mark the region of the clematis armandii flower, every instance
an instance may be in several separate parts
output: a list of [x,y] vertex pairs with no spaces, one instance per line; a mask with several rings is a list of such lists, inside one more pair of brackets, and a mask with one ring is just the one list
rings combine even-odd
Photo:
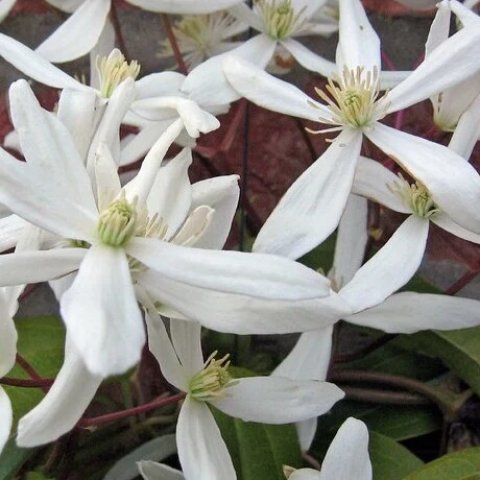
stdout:
[[[288,467],[284,469],[288,480],[372,480],[373,476],[371,464],[368,451],[368,443],[369,437],[367,427],[363,422],[352,417],[350,417],[342,424],[327,451],[320,471],[312,469],[306,468],[295,470]],[[153,478],[149,480],[160,480]]]
[[[141,315],[136,301],[132,276],[146,289],[153,288],[155,300],[172,307],[184,314],[190,314],[193,288],[203,303],[192,318],[199,321],[206,320],[211,326],[212,309],[217,313],[229,305],[231,325],[253,323],[240,305],[248,299],[258,300],[268,310],[278,306],[298,308],[297,301],[317,299],[328,294],[327,281],[320,275],[298,264],[276,256],[188,248],[171,242],[173,230],[148,207],[148,198],[164,155],[183,125],[179,119],[168,129],[149,152],[137,176],[124,188],[120,187],[116,164],[107,149],[99,148],[95,163],[96,195],[93,190],[91,180],[67,130],[56,117],[42,109],[25,81],[17,81],[10,87],[12,116],[27,162],[21,163],[0,149],[0,201],[22,218],[64,239],[64,247],[43,251],[18,253],[0,256],[2,272],[1,285],[5,286],[49,280],[79,270],[76,278],[61,300],[61,312],[70,335],[89,370],[93,373],[105,375],[123,372],[138,361],[144,337]],[[208,210],[203,209],[190,223],[191,235],[201,232],[208,222]],[[223,298],[217,304],[209,299],[209,294]],[[275,315],[271,312],[271,321],[275,323]]]
[[[147,313],[149,347],[159,363],[163,374],[170,383],[187,395],[180,412],[177,427],[177,449],[184,476],[188,480],[233,480],[237,478],[230,456],[208,405],[209,404],[229,415],[243,420],[273,424],[289,423],[307,418],[327,412],[335,402],[343,398],[343,392],[333,384],[313,381],[298,381],[277,377],[253,377],[232,379],[228,371],[228,356],[216,360],[213,354],[204,363],[200,340],[200,325],[176,319],[170,321],[170,341],[162,319],[149,307]],[[167,466],[158,465],[157,469],[169,471]]]
[[[231,85],[241,94],[264,108],[326,124],[318,133],[340,132],[320,158],[294,182],[268,219],[254,245],[254,250],[281,254],[296,258],[309,251],[327,237],[337,226],[351,189],[362,142],[363,134],[427,187],[434,201],[461,226],[480,234],[480,212],[476,207],[480,198],[480,178],[474,169],[458,155],[447,148],[382,124],[379,120],[391,113],[398,111],[466,79],[480,71],[480,62],[471,55],[472,48],[480,38],[478,29],[465,27],[440,45],[409,77],[380,98],[378,73],[380,69],[379,39],[369,23],[359,0],[340,0],[340,33],[337,51],[338,75],[327,85],[327,92],[316,90],[325,103],[317,102],[295,87],[271,76],[241,59],[230,57],[224,63],[224,70]],[[445,68],[449,69],[450,75],[441,74]]]

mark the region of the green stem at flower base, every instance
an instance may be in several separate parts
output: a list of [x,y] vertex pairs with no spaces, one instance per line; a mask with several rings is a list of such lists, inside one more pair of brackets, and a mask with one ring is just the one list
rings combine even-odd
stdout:
[[84,418],[78,422],[77,427],[84,428],[89,428],[94,427],[124,419],[136,415],[144,413],[149,411],[176,403],[184,399],[186,394],[182,391],[181,393],[167,397],[163,396],[157,398],[152,401],[142,405],[128,409],[90,418]]
[[456,394],[443,389],[432,386],[420,381],[407,377],[379,372],[348,370],[337,371],[339,370],[330,373],[328,380],[335,383],[361,383],[387,385],[403,389],[420,395],[433,402],[439,407],[447,421],[452,421],[456,419],[459,411],[465,402],[472,394],[471,390],[467,390],[459,394]]
[[161,14],[165,30],[177,64],[179,69],[184,75],[188,75],[188,69],[185,62],[182,54],[179,48],[177,40],[171,24],[170,18],[168,14]]

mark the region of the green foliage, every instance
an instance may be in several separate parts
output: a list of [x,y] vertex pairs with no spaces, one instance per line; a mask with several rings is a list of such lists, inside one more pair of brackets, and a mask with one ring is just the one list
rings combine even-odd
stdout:
[[446,455],[426,465],[407,476],[404,480],[480,480],[480,448],[471,448]]
[[373,469],[373,480],[400,480],[410,473],[418,469],[423,463],[420,459],[403,446],[390,438],[375,432],[370,432],[370,439],[369,448]]

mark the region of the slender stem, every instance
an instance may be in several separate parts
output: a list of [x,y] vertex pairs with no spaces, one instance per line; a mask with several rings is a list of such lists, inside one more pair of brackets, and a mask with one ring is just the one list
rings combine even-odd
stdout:
[[240,250],[243,251],[245,246],[246,211],[247,195],[249,167],[249,151],[250,139],[249,135],[250,131],[250,105],[248,101],[245,109],[244,126],[244,144],[241,179],[240,208],[240,223],[239,242]]
[[183,74],[188,75],[188,69],[181,52],[174,32],[172,26],[169,15],[167,14],[161,14],[161,15],[169,42],[173,52],[175,59],[180,70]]
[[477,276],[479,272],[477,271],[468,271],[463,275],[449,287],[445,290],[445,294],[449,295],[453,295],[457,293],[469,283]]
[[302,458],[315,469],[317,470],[321,470],[321,465],[319,461],[312,456],[307,452],[303,452],[302,454]]
[[338,354],[333,357],[333,363],[344,363],[352,361],[361,358],[387,343],[398,335],[392,334],[385,334],[371,342],[371,343],[360,349],[351,353],[347,354]]
[[128,51],[124,37],[122,31],[116,6],[114,0],[111,4],[110,16],[115,32],[116,37],[121,50],[127,62],[130,62],[131,58]]
[[389,405],[425,405],[432,404],[430,400],[420,395],[404,392],[377,390],[360,387],[341,386],[340,388],[345,392],[347,399],[356,401]]
[[4,377],[0,379],[0,384],[24,388],[35,388],[48,389],[53,384],[54,380],[52,379],[38,379],[34,380],[26,379],[20,379],[8,377]]
[[182,391],[181,393],[167,397],[163,396],[159,397],[148,403],[139,406],[124,410],[103,415],[95,417],[87,418],[83,419],[76,425],[81,428],[86,428],[94,426],[98,426],[127,418],[136,415],[140,414],[162,407],[176,403],[182,400],[186,394]]

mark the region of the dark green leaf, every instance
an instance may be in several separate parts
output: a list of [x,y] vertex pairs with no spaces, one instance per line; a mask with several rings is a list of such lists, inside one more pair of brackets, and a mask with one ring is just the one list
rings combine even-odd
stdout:
[[15,478],[16,474],[23,464],[35,453],[36,449],[24,449],[16,446],[13,438],[6,445],[0,458],[0,480],[11,480]]

